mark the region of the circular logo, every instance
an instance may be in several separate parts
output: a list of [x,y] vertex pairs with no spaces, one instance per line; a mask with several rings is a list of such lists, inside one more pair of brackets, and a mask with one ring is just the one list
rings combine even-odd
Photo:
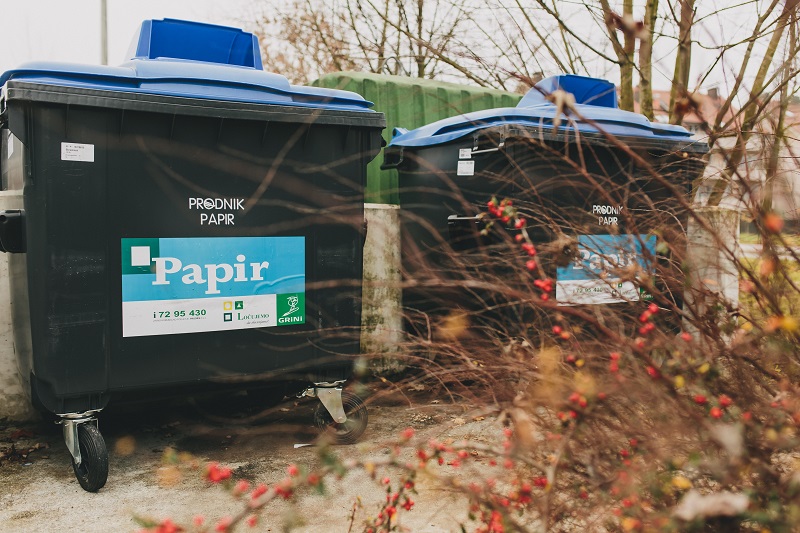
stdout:
[[209,210],[214,209],[215,203],[214,205],[214,200],[209,198],[206,198],[203,203],[204,209]]

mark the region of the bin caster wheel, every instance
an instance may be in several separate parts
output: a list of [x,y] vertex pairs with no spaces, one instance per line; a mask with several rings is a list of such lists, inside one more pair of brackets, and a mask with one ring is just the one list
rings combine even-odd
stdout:
[[77,479],[82,488],[89,492],[96,492],[106,484],[108,473],[108,452],[104,440],[96,426],[91,423],[84,423],[77,426],[81,465],[76,465],[73,458],[72,464]]
[[342,423],[336,423],[324,405],[318,405],[314,415],[314,424],[320,429],[327,432],[333,438],[333,442],[337,444],[354,444],[364,432],[367,426],[368,420],[368,415],[367,408],[359,397],[347,391],[342,391],[342,404],[347,417],[346,421]]

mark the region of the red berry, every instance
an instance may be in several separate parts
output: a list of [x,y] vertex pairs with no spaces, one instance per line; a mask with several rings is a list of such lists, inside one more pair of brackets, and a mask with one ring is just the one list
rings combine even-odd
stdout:
[[648,311],[652,314],[656,314],[659,310],[659,308],[655,303],[651,303],[648,307]]
[[766,230],[772,233],[779,233],[783,228],[784,222],[781,216],[775,213],[768,213],[764,216],[763,223]]
[[687,332],[683,332],[680,336],[682,340],[683,340],[686,342],[691,342],[693,339],[692,335]]
[[568,400],[573,403],[577,403],[580,399],[580,397],[579,393],[575,392],[574,392],[569,396]]
[[709,413],[712,418],[718,419],[722,417],[723,416],[723,412],[720,408],[715,406],[711,408]]
[[515,223],[514,226],[516,229],[520,229],[524,227],[526,223],[526,220],[523,218],[518,218]]
[[259,484],[251,493],[251,499],[255,500],[267,492],[268,488],[265,484]]
[[646,370],[649,376],[653,378],[653,379],[657,379],[660,375],[658,370],[651,366],[648,366]]
[[723,394],[724,395],[720,395],[718,400],[720,405],[722,408],[726,408],[733,404],[733,400],[729,397],[727,395]]
[[621,355],[617,352],[611,352],[610,355],[610,359],[613,361],[617,361],[620,359]]
[[707,399],[704,395],[700,394],[696,394],[693,399],[696,404],[702,405],[706,403]]
[[564,330],[560,327],[562,326],[555,325],[557,326],[553,326],[552,330],[554,334],[558,335]]
[[529,271],[533,271],[536,267],[536,265],[537,265],[535,260],[531,259],[526,262],[526,267]]
[[514,237],[517,242],[521,242],[524,238],[525,237],[521,234],[518,234]]

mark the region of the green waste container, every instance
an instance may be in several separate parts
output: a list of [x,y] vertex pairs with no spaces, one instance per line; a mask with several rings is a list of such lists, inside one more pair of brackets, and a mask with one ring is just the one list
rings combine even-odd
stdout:
[[[515,106],[523,95],[487,88],[477,87],[419,78],[356,72],[338,72],[326,75],[314,81],[312,85],[355,92],[372,102],[376,111],[384,113],[388,125],[383,136],[388,144],[394,128],[414,129],[439,120],[467,113],[494,108]],[[397,173],[396,169],[381,169],[379,157],[368,164],[366,198],[369,203],[399,204]]]

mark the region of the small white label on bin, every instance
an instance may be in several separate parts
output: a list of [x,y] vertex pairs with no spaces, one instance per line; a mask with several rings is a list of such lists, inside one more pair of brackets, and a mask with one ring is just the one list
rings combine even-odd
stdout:
[[457,176],[470,176],[474,175],[474,171],[475,163],[473,159],[469,161],[459,161],[457,168]]
[[94,144],[84,144],[61,142],[61,160],[67,161],[94,162]]
[[472,151],[471,149],[467,148],[465,149],[459,149],[459,159],[471,159]]

